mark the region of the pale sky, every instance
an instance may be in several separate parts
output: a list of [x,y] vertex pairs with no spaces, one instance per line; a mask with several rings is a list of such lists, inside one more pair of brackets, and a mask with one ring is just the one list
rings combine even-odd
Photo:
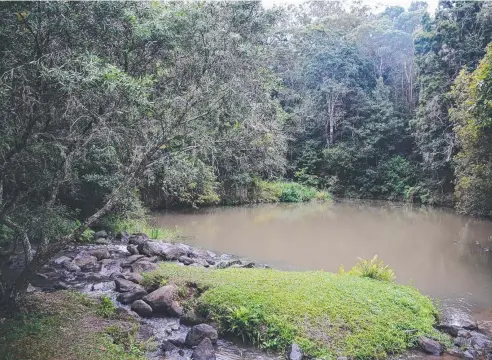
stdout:
[[[407,9],[413,0],[362,0],[362,2],[374,8],[380,5],[382,11],[385,6],[401,6]],[[275,5],[288,4],[299,4],[305,1],[303,0],[262,0],[265,7],[269,8]],[[428,5],[428,11],[433,15],[438,5],[438,0],[425,0]],[[324,1],[330,1],[326,0]]]

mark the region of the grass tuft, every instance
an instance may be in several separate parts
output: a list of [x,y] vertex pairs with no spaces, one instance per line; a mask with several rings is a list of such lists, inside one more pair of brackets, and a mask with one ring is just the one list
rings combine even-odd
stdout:
[[201,289],[191,303],[194,311],[218,323],[223,334],[230,334],[262,348],[281,351],[292,342],[298,343],[309,356],[331,359],[340,356],[361,359],[381,359],[392,353],[400,353],[413,346],[417,338],[423,335],[443,341],[447,341],[445,336],[433,328],[438,313],[431,300],[418,292],[415,288],[348,274],[334,274],[321,271],[289,272],[267,269],[225,269],[217,270],[178,266],[174,264],[164,263],[155,271],[144,275],[146,283],[156,283],[163,280],[169,283]]

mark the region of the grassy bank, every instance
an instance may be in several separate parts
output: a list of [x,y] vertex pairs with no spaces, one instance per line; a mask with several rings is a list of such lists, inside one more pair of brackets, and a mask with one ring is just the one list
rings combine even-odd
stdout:
[[182,296],[193,294],[191,299],[184,300],[186,308],[219,323],[222,333],[229,333],[263,348],[281,351],[292,342],[298,343],[308,355],[330,359],[342,356],[361,359],[384,358],[387,354],[402,352],[413,345],[420,334],[443,340],[443,336],[433,328],[437,313],[432,301],[411,287],[349,274],[334,274],[320,271],[312,272],[286,272],[268,269],[246,269],[232,268],[220,270],[208,270],[165,263],[158,270],[145,275],[147,283],[174,283],[180,286]]
[[63,360],[67,359],[88,360],[144,360],[145,349],[149,344],[139,343],[136,339],[138,325],[129,319],[119,318],[112,307],[104,300],[100,303],[94,300],[90,300],[81,294],[68,292],[58,292],[56,293],[38,293],[26,297],[21,305],[21,311],[14,316],[2,315],[2,322],[0,326],[0,358],[7,360]]

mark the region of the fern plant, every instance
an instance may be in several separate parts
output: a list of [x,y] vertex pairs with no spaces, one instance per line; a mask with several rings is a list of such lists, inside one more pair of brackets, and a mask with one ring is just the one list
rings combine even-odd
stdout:
[[359,262],[349,271],[349,274],[358,276],[371,278],[376,280],[393,282],[396,278],[396,277],[393,271],[388,265],[384,265],[383,261],[379,261],[376,254],[371,260],[367,260],[359,258]]

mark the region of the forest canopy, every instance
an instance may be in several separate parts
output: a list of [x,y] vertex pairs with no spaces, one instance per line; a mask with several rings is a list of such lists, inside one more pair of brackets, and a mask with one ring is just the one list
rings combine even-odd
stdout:
[[[146,209],[269,201],[282,197],[281,191],[297,192],[288,199],[304,199],[302,192],[313,194],[311,188],[327,190],[335,196],[397,200],[454,206],[463,213],[492,216],[492,162],[490,147],[492,108],[492,73],[491,69],[492,5],[486,2],[441,1],[433,17],[424,2],[415,2],[407,9],[395,5],[377,13],[361,2],[309,2],[296,6],[265,9],[260,2],[7,2],[0,4],[0,235],[4,249],[16,250],[17,243],[24,247],[28,267],[16,284],[0,289],[9,296],[26,284],[26,277],[58,249],[82,236],[88,227],[111,219],[139,215]],[[300,187],[274,184],[279,181],[297,182]],[[35,256],[31,252],[31,242],[39,244]]]

